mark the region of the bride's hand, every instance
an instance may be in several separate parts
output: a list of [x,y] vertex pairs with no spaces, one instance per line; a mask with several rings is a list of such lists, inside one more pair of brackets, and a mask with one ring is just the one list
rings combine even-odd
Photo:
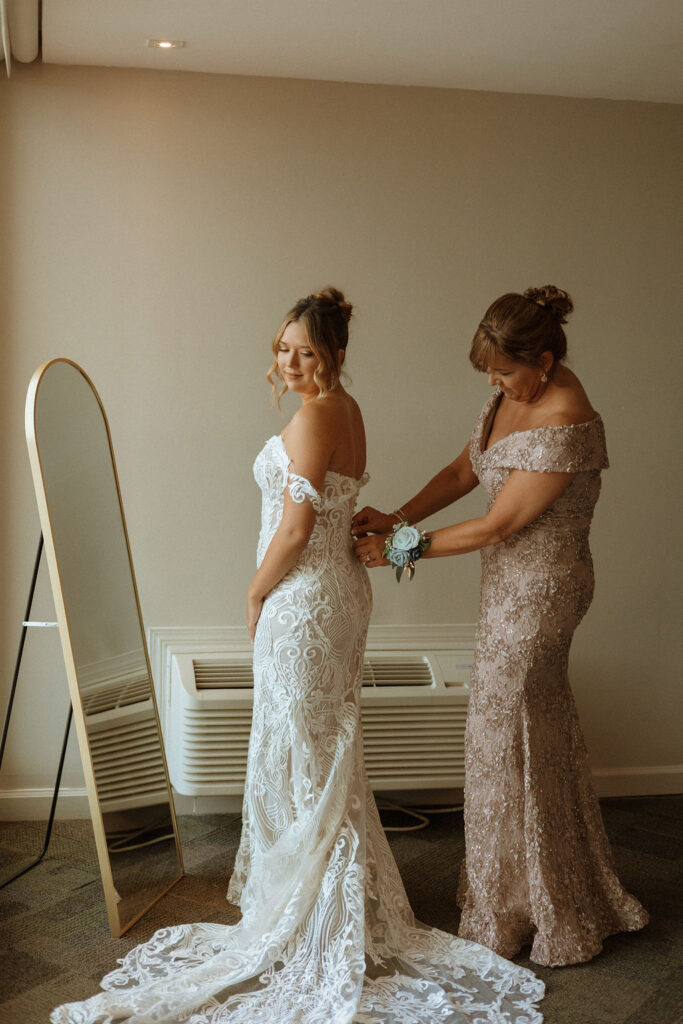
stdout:
[[264,598],[256,595],[248,591],[247,596],[247,622],[252,644],[254,641],[256,628],[262,610]]
[[386,539],[385,535],[373,534],[372,535],[360,537],[355,543],[353,549],[356,556],[361,564],[368,568],[391,564],[383,556],[383,551]]
[[396,516],[391,514],[385,514],[372,507],[366,506],[353,517],[351,525],[351,533],[357,537],[362,537],[368,534],[389,534],[398,520]]

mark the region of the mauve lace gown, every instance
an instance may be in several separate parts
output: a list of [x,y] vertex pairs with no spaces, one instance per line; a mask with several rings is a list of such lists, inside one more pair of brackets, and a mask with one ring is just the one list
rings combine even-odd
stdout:
[[536,520],[504,541],[482,550],[482,585],[475,660],[467,720],[465,806],[466,861],[462,868],[458,901],[463,908],[459,934],[510,958],[531,942],[531,961],[556,967],[588,960],[601,951],[603,938],[616,932],[640,929],[649,919],[644,909],[619,883],[589,772],[586,750],[567,676],[568,655],[573,633],[592,601],[594,581],[588,534],[600,487],[600,470],[608,466],[603,423],[599,416],[583,424],[541,427],[512,433],[486,449],[486,442],[500,397],[499,390],[486,403],[475,426],[470,445],[471,465],[492,504],[513,470],[576,473],[567,490]]

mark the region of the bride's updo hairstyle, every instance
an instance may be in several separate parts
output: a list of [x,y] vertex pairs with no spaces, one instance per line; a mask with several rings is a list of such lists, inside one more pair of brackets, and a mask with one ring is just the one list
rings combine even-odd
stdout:
[[551,375],[557,363],[566,357],[567,344],[563,326],[573,309],[573,302],[568,293],[552,285],[537,288],[528,288],[523,294],[507,293],[495,300],[487,310],[474,335],[469,356],[471,362],[478,371],[486,372],[498,355],[528,366],[540,366],[542,352],[550,351],[554,358],[553,367],[547,372]]
[[277,362],[278,347],[287,326],[293,322],[300,322],[304,327],[309,345],[319,362],[313,377],[319,389],[318,397],[323,397],[338,385],[340,377],[339,351],[345,352],[348,342],[348,325],[352,315],[352,304],[347,301],[343,293],[330,285],[299,300],[286,315],[274,338],[272,346],[274,360],[266,375],[273,388],[273,392],[278,402],[287,389],[285,385],[278,394],[278,381],[282,381]]

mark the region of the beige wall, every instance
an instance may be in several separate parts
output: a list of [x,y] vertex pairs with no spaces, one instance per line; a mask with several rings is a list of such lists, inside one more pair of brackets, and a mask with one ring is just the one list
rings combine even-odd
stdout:
[[[2,228],[2,435],[5,497],[1,532],[3,579],[1,687],[7,689],[39,526],[23,435],[23,403],[28,380],[40,361],[63,354],[82,364],[102,394],[111,424],[145,620],[148,625],[240,625],[258,529],[258,493],[251,477],[251,459],[280,423],[263,379],[272,332],[293,299],[328,282],[342,287],[358,308],[347,365],[369,429],[370,502],[393,508],[461,449],[489,389],[467,362],[468,341],[488,302],[503,291],[552,282],[570,290],[577,306],[569,331],[571,361],[606,423],[612,467],[606,474],[592,536],[598,583],[593,607],[577,635],[572,656],[573,682],[593,761],[600,768],[671,766],[680,763],[680,564],[675,536],[683,497],[680,476],[680,205],[681,108],[675,106],[123,70],[19,66],[11,81],[0,81],[0,213]],[[57,639],[34,634],[0,789],[48,785],[66,700]],[[478,555],[429,564],[400,589],[388,572],[373,575],[376,623],[472,623],[477,609]],[[77,786],[81,774],[72,751],[65,782]],[[475,514],[483,500],[475,491],[459,514]]]

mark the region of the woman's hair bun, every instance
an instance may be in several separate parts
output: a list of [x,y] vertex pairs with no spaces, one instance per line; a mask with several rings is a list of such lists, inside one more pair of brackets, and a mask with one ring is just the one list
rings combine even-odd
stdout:
[[336,307],[347,325],[351,318],[353,307],[351,303],[346,300],[344,294],[338,289],[332,286],[328,286],[312,294],[311,298],[323,304],[329,304],[330,307]]
[[544,307],[556,317],[560,324],[567,323],[567,318],[573,311],[573,301],[567,292],[552,285],[548,285],[537,288],[529,288],[523,293],[525,297],[533,301],[540,306]]

